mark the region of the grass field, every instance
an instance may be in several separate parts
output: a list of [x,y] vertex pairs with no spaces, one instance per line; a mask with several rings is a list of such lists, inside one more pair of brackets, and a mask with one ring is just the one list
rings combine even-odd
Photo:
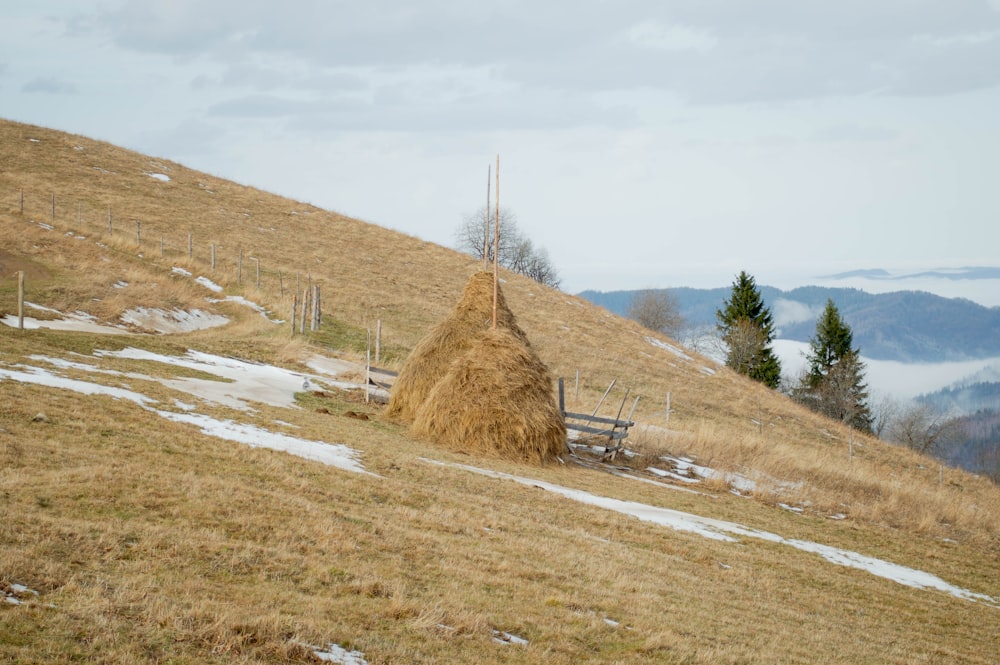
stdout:
[[[520,325],[553,375],[566,377],[570,408],[591,411],[612,379],[618,381],[605,409],[614,416],[627,386],[639,398],[631,457],[619,469],[588,459],[538,467],[456,453],[418,439],[355,391],[298,389],[293,405],[216,403],[191,394],[192,381],[226,382],[208,371],[105,353],[132,348],[178,357],[192,350],[308,373],[313,353],[362,363],[367,331],[382,321],[384,366],[399,370],[420,338],[451,310],[478,264],[459,252],[86,138],[0,121],[0,315],[16,313],[15,271],[26,271],[27,301],[66,313],[84,312],[111,326],[130,308],[200,309],[229,318],[227,326],[180,334],[95,334],[0,327],[0,431],[0,660],[14,662],[316,662],[323,653],[357,650],[368,663],[631,663],[997,663],[1000,659],[1000,489],[987,481],[901,449],[845,430],[675,344],[577,298],[506,273],[503,292]],[[193,417],[351,449],[364,473],[230,440],[191,423]],[[738,525],[757,533],[724,540],[646,520],[554,492],[549,486]],[[931,575],[971,596],[915,586],[797,547],[816,543]],[[290,335],[292,292],[310,282],[323,288],[324,324],[319,332]],[[693,460],[716,473],[698,484],[669,480],[645,470],[668,456]],[[148,403],[39,384],[42,375],[142,395]],[[268,310],[269,319],[236,302],[210,302],[198,275]],[[666,392],[671,394],[669,429],[664,412]]]

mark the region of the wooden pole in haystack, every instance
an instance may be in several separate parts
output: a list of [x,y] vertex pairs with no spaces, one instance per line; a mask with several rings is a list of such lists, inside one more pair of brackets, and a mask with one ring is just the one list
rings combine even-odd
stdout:
[[498,153],[497,157],[496,180],[496,211],[494,231],[494,269],[493,292],[493,306],[492,329],[496,330],[497,326],[498,279],[499,232],[499,198],[500,194],[499,179],[499,172],[500,158]]
[[482,255],[483,265],[483,270],[487,269],[489,260],[488,249],[489,245],[488,240],[490,226],[489,221],[490,216],[489,214],[491,199],[490,195],[491,177],[491,165],[488,165],[487,190],[486,205],[484,213],[484,230]]

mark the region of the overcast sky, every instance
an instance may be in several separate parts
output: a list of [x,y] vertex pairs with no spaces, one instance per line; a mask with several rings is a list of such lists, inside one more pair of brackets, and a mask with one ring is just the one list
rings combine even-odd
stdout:
[[0,4],[0,116],[98,138],[451,246],[463,217],[485,202],[487,167],[501,154],[501,204],[514,212],[523,231],[549,252],[567,290],[728,285],[745,268],[762,284],[786,285],[790,278],[852,269],[1000,265],[1000,0],[789,0],[509,1],[163,0],[34,0]]

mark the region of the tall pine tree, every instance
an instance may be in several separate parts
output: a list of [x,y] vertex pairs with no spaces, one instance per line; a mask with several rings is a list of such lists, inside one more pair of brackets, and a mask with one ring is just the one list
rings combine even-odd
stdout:
[[862,431],[871,432],[872,416],[867,400],[868,396],[867,387],[864,381],[864,364],[860,359],[860,351],[853,347],[853,331],[843,320],[831,298],[817,321],[816,335],[810,342],[810,351],[807,357],[809,368],[800,385],[794,392],[797,399],[817,411],[848,424]]
[[773,388],[777,388],[780,381],[781,366],[771,347],[774,337],[773,317],[770,309],[764,306],[763,300],[753,277],[741,270],[732,286],[730,298],[724,301],[723,308],[716,312],[718,323],[717,327],[728,348],[726,364],[736,371]]

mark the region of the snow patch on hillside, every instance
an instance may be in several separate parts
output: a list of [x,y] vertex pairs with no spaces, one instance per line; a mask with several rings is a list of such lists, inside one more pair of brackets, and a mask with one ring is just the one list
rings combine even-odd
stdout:
[[227,317],[207,312],[199,309],[187,310],[176,308],[169,310],[156,308],[136,307],[121,313],[120,320],[124,323],[132,325],[145,330],[149,330],[164,334],[202,330],[225,325],[230,321]]
[[[373,475],[366,471],[359,460],[361,454],[346,445],[303,439],[270,431],[250,424],[218,419],[194,412],[195,406],[184,404],[182,413],[155,408],[158,401],[133,390],[65,377],[52,370],[24,365],[0,367],[0,383],[6,380],[68,390],[86,395],[103,395],[132,402],[166,420],[193,425],[206,435],[251,446],[277,450],[352,472]],[[239,377],[231,383],[212,382],[195,379],[164,379],[128,372],[129,377],[158,381],[177,390],[191,389],[193,395],[207,383],[219,384],[231,393],[259,401],[263,397],[273,397],[275,393],[260,392],[260,388],[284,373],[295,374],[279,368],[190,352],[191,361],[178,360],[177,364],[201,369],[214,367],[217,372]],[[165,360],[171,358],[134,349],[126,349],[119,352],[103,352],[106,356],[147,360]],[[52,365],[104,374],[121,374],[116,372],[69,361],[54,361]],[[232,404],[246,408],[246,403],[229,395]],[[291,396],[281,399],[281,405],[286,405],[295,398]]]
[[785,538],[779,535],[727,521],[704,517],[671,509],[600,496],[547,482],[461,464],[441,462],[425,459],[426,462],[464,470],[494,478],[514,481],[528,486],[545,490],[579,502],[604,508],[632,516],[644,521],[724,542],[740,542],[738,535],[790,546],[800,550],[817,554],[830,563],[853,568],[914,588],[939,590],[962,599],[1000,607],[1000,601],[989,596],[955,586],[932,574],[854,552],[803,540]]

